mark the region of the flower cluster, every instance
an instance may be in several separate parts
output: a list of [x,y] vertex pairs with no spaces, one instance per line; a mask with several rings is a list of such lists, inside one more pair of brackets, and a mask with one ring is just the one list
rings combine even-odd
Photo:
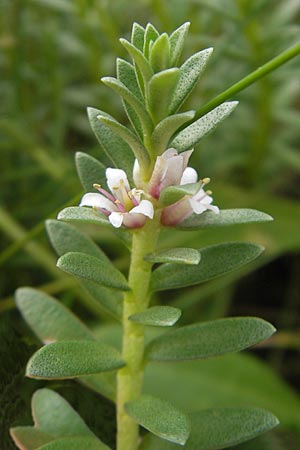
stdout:
[[187,166],[192,150],[179,153],[174,149],[168,149],[162,155],[157,157],[151,177],[146,189],[142,189],[143,185],[140,175],[140,168],[137,159],[134,164],[133,179],[137,188],[130,189],[126,174],[123,170],[110,168],[106,170],[107,185],[111,192],[106,191],[99,185],[93,185],[100,193],[87,193],[83,197],[79,206],[91,206],[106,215],[113,226],[119,228],[122,224],[130,228],[138,228],[143,226],[148,218],[152,219],[154,215],[154,208],[151,199],[157,200],[159,205],[160,196],[164,189],[171,186],[181,186],[198,183],[195,195],[186,194],[175,203],[162,208],[161,215],[161,223],[166,226],[175,226],[194,213],[200,214],[209,209],[218,215],[219,207],[212,205],[213,199],[209,190],[205,192],[204,186],[209,182],[208,178],[198,181],[198,176],[196,170]]

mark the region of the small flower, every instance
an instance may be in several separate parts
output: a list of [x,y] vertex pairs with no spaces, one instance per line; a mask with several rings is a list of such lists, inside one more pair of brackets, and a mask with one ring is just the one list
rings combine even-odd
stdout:
[[[162,210],[161,221],[162,224],[168,226],[174,226],[180,223],[193,213],[200,214],[208,210],[212,210],[215,214],[219,214],[219,209],[217,206],[210,204],[214,201],[211,196],[212,192],[208,191],[205,192],[203,188],[210,181],[209,177],[199,181],[199,189],[195,195],[187,195],[172,205],[166,207]],[[188,166],[183,173],[180,181],[180,185],[183,185],[197,182],[198,176],[196,170]]]
[[121,169],[108,168],[106,171],[107,184],[111,193],[102,188],[100,185],[96,184],[93,186],[101,193],[87,193],[82,198],[79,206],[90,206],[106,215],[113,226],[119,228],[122,224],[130,228],[137,228],[141,227],[145,224],[147,217],[152,219],[154,214],[153,204],[148,200],[141,200],[143,191],[135,188],[131,190],[128,182],[126,173]]

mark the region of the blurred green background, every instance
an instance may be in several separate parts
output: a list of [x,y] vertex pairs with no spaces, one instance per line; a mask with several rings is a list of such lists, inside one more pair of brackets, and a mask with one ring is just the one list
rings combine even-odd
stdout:
[[[119,99],[99,81],[101,76],[115,75],[115,56],[127,57],[117,38],[129,36],[133,20],[145,25],[149,20],[161,31],[170,32],[185,21],[192,21],[183,59],[201,49],[213,46],[215,50],[204,75],[184,109],[196,109],[247,74],[298,41],[300,28],[300,0],[135,0],[0,0],[0,150],[1,154],[0,225],[0,362],[0,450],[15,449],[6,432],[12,424],[30,423],[29,400],[32,392],[44,383],[23,380],[25,362],[39,344],[14,309],[13,292],[21,285],[35,286],[60,299],[93,327],[100,318],[99,335],[111,342],[119,332],[97,303],[79,288],[75,281],[55,268],[56,258],[48,242],[44,227],[44,219],[56,216],[57,211],[68,205],[77,205],[82,193],[73,162],[75,151],[84,151],[97,158],[99,149],[86,117],[86,105],[105,110],[127,124]],[[202,406],[244,403],[266,407],[279,416],[283,425],[276,432],[239,448],[246,450],[300,449],[300,330],[300,203],[300,82],[300,61],[298,57],[238,95],[239,107],[216,131],[204,139],[193,154],[192,163],[198,170],[201,177],[210,176],[216,204],[222,208],[249,207],[263,210],[276,218],[273,223],[235,227],[205,232],[172,232],[165,236],[165,245],[200,246],[227,240],[247,240],[262,244],[267,248],[263,257],[241,271],[200,286],[165,294],[160,300],[181,307],[184,313],[182,323],[233,315],[257,315],[275,324],[280,331],[269,344],[251,352],[253,356],[238,356],[201,363],[201,368],[180,365],[178,371],[190,386],[191,395],[184,395],[185,406],[192,408],[196,390]],[[95,431],[112,445],[114,407],[103,399],[75,383],[52,384],[69,399]],[[86,230],[102,246],[120,268],[125,268],[129,257],[112,232],[87,226]],[[154,367],[146,379],[150,391],[152,374],[161,378],[160,388],[165,394],[172,374]],[[201,371],[199,393],[196,381]],[[95,404],[100,414],[94,417]],[[174,391],[181,392],[179,383]],[[101,422],[104,417],[106,430]]]

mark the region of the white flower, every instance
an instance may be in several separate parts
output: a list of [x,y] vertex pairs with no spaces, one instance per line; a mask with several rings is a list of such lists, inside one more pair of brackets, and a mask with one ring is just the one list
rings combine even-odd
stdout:
[[111,192],[108,192],[99,185],[95,184],[94,187],[101,193],[87,193],[82,198],[79,206],[90,206],[106,215],[113,226],[119,228],[122,224],[130,228],[137,228],[141,227],[145,224],[147,217],[152,219],[154,214],[153,204],[147,200],[141,200],[143,191],[135,189],[130,190],[126,174],[123,170],[111,168],[107,168],[106,171],[107,184]]

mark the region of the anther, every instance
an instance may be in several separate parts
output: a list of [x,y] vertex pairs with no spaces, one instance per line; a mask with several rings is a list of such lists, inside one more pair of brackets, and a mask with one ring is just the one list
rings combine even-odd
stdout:
[[96,183],[94,183],[93,186],[93,188],[98,189],[96,190],[101,189],[101,185]]

